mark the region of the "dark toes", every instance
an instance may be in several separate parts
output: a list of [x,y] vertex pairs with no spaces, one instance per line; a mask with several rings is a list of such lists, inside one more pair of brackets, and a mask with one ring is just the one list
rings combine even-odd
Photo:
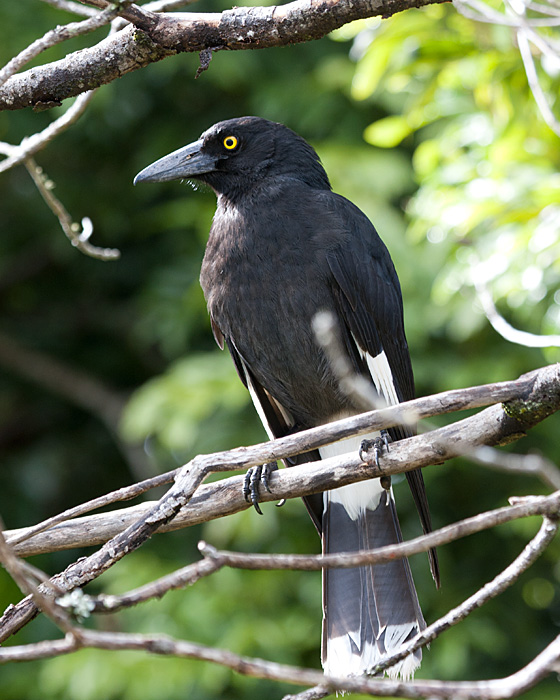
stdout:
[[380,436],[387,451],[389,451],[389,447],[390,439],[389,433],[386,429],[382,429],[381,431],[381,435]]
[[261,480],[262,466],[257,466],[249,469],[246,474],[243,486],[243,493],[245,500],[253,505],[258,514],[262,514],[259,504],[258,488]]
[[[389,450],[389,436],[387,430],[382,430],[380,436],[372,439],[364,439],[360,445],[359,454],[360,459],[371,466],[375,465],[379,469],[381,469],[380,458],[384,449]],[[373,452],[373,456],[371,459],[368,453]]]
[[[270,478],[273,472],[278,469],[277,462],[269,462],[262,466],[257,466],[249,468],[245,476],[242,490],[245,500],[253,505],[258,514],[262,514],[259,504],[259,485],[262,484],[266,490],[270,493]],[[278,505],[284,505],[282,500]]]
[[[383,447],[383,440],[378,436],[377,438],[363,440],[360,446],[359,453],[359,458],[364,462],[371,466],[375,463],[376,468],[380,468],[379,458]],[[374,453],[372,458],[369,453]]]
[[[274,472],[278,469],[278,462],[268,462],[261,467],[252,467],[248,469],[243,482],[243,495],[247,503],[251,503],[259,515],[263,515],[259,505],[259,486],[261,483],[268,492],[272,493],[270,489],[270,478]],[[275,505],[281,506],[284,505],[285,501],[284,499]]]
[[263,466],[262,473],[262,484],[270,494],[271,490],[269,485],[271,474],[279,468],[277,462],[268,462]]

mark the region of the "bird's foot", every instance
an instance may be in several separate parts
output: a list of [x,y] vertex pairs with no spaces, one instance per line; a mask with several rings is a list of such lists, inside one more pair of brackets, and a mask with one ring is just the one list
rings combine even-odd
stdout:
[[[376,437],[373,439],[366,439],[361,442],[359,453],[360,459],[371,466],[375,465],[378,470],[381,470],[380,459],[384,449],[389,450],[389,432],[385,429],[381,431],[380,436]],[[372,450],[374,456],[370,457],[369,454]]]
[[[362,441],[359,451],[359,456],[361,460],[381,471],[380,457],[384,449],[389,450],[389,442],[390,438],[387,430],[382,430],[380,436],[373,439],[366,439]],[[380,482],[381,486],[388,491],[391,487],[391,475],[380,475]],[[369,459],[368,452],[373,451],[373,457]]]
[[[276,462],[269,462],[261,466],[257,466],[249,468],[245,476],[243,487],[243,493],[245,500],[253,505],[258,514],[262,514],[259,504],[259,497],[258,490],[261,483],[268,492],[271,493],[269,482],[271,474],[279,468]],[[278,504],[282,505],[283,501]]]

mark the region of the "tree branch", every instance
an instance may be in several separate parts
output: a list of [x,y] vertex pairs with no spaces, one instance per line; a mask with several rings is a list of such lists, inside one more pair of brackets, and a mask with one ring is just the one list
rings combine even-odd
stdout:
[[58,219],[62,229],[73,246],[88,256],[104,261],[116,260],[120,258],[120,251],[115,249],[99,247],[92,244],[89,240],[93,231],[93,224],[88,217],[82,218],[81,226],[73,222],[70,215],[62,203],[52,192],[53,183],[31,157],[25,160],[25,165],[38,190],[46,204]]
[[[508,587],[516,579],[511,572],[521,573],[531,565],[553,538],[558,528],[557,519],[560,514],[560,492],[547,496],[527,498],[513,506],[489,511],[455,523],[408,541],[359,552],[327,555],[263,554],[244,553],[218,550],[204,542],[199,542],[199,549],[205,558],[122,595],[102,595],[91,597],[92,611],[107,613],[134,606],[155,597],[161,597],[168,591],[185,587],[223,567],[251,570],[287,570],[316,571],[325,568],[352,568],[358,566],[387,563],[403,557],[409,557],[497,526],[523,518],[538,515],[543,516],[546,524],[513,564],[495,579],[493,585],[483,589],[483,598],[473,597],[473,605],[467,601],[460,606],[461,611],[467,610],[465,616],[488,599],[504,591],[503,575]],[[419,640],[424,645],[460,619],[458,611],[453,611],[412,640],[410,644]],[[409,648],[402,658],[414,650]]]
[[71,12],[78,15],[86,17],[91,17],[96,15],[99,13],[93,8],[87,7],[79,4],[79,0],[42,0],[46,3],[64,11]]
[[[450,391],[351,417],[269,442],[197,458],[181,469],[187,472],[191,470],[226,471],[245,468],[307,452],[329,442],[393,426],[412,416],[417,420],[448,412],[478,407],[509,398],[506,408],[496,405],[468,418],[443,428],[394,443],[383,459],[383,474],[394,474],[435,463],[440,464],[453,457],[469,454],[479,446],[503,444],[519,437],[534,424],[560,408],[560,366],[552,365],[523,376],[514,381]],[[20,543],[15,549],[20,556],[100,544],[115,536],[140,518],[147,517],[155,503],[141,505],[62,523],[23,542],[29,529],[16,530],[6,534]],[[307,495],[369,478],[378,474],[375,469],[360,461],[358,455],[350,455],[314,462],[274,473],[270,481],[271,492],[264,491],[259,495],[262,502]],[[168,524],[160,523],[164,531],[181,528],[238,512],[248,507],[241,490],[243,477],[237,476],[200,487],[185,510],[178,508],[175,518]],[[137,495],[132,485],[129,497],[126,489],[116,491],[112,502]],[[554,489],[558,481],[551,476]],[[532,465],[526,471],[533,473]],[[112,501],[106,498],[104,505]]]
[[[41,658],[72,652],[84,646],[108,649],[141,649],[148,652],[212,661],[246,674],[314,686],[300,698],[320,698],[329,693],[341,690],[386,696],[456,698],[508,698],[532,686],[554,668],[560,656],[560,643],[556,640],[525,668],[507,679],[475,682],[418,681],[409,683],[360,678],[332,679],[312,670],[293,668],[257,659],[248,659],[226,651],[159,636],[93,632],[73,625],[65,608],[75,610],[74,596],[60,599],[60,592],[70,591],[92,580],[172,520],[188,502],[185,512],[199,518],[203,507],[196,502],[206,490],[232,490],[231,496],[247,508],[240,491],[240,477],[197,489],[208,473],[255,465],[292,455],[347,436],[349,431],[364,432],[398,423],[404,416],[419,415],[427,416],[489,400],[489,396],[504,395],[511,397],[504,405],[495,405],[449,426],[393,444],[384,458],[383,473],[398,473],[460,455],[479,445],[509,442],[560,407],[560,367],[552,366],[526,375],[517,381],[443,394],[368,413],[264,444],[196,458],[179,470],[174,486],[144,514],[88,558],[77,561],[60,574],[38,586],[31,584],[32,595],[8,609],[0,622],[3,640],[37,614],[37,602],[67,634],[65,640],[0,649],[0,662]],[[538,533],[514,562],[492,581],[409,643],[414,648],[421,646],[510,585],[542,552],[558,529],[560,495],[559,491],[549,496],[520,499],[513,506],[484,513],[413,540],[377,550],[344,555],[300,557],[289,555],[266,556],[219,552],[202,544],[205,559],[122,596],[82,597],[85,611],[113,611],[163,594],[170,589],[182,587],[216,571],[224,565],[246,568],[318,569],[326,566],[349,567],[374,562],[390,561],[510,520],[538,513],[546,519]],[[296,467],[274,474],[271,483],[272,494],[263,494],[263,500],[277,498],[279,489],[286,497],[316,492],[380,474],[372,466],[361,462],[354,454],[343,457]],[[0,556],[29,591],[21,574],[27,566],[17,561],[2,539],[0,543]],[[399,659],[400,655],[392,655],[373,671],[381,671]],[[214,492],[209,506],[215,508],[220,499]],[[51,530],[35,537],[50,537]],[[215,510],[214,517],[225,514]],[[29,546],[25,541],[16,547]],[[406,646],[401,653],[411,652]]]
[[48,31],[44,36],[33,42],[4,66],[0,71],[0,86],[2,86],[6,81],[26,64],[45,50],[57,44],[72,38],[91,32],[100,27],[110,23],[118,13],[112,4],[107,3],[107,7],[101,12],[83,21],[60,26]]
[[63,640],[0,648],[0,663],[48,658],[76,651],[80,648],[86,647],[110,650],[136,650],[152,654],[209,661],[229,668],[241,674],[302,685],[318,686],[331,692],[342,691],[361,693],[386,697],[433,698],[460,700],[500,700],[514,697],[531,688],[547,675],[555,671],[560,657],[560,635],[533,660],[519,671],[505,678],[479,681],[453,681],[419,680],[407,682],[361,677],[336,678],[324,676],[322,672],[239,655],[232,652],[186,641],[176,640],[166,635],[119,633],[81,629],[78,638],[68,636]]
[[156,25],[157,19],[155,13],[148,10],[133,3],[129,0],[114,3],[109,0],[79,0],[85,4],[94,6],[103,11],[107,11],[116,5],[116,12],[120,17],[133,24],[138,28],[148,31]]
[[[190,514],[200,521],[200,507],[193,496],[208,474],[244,468],[302,453],[353,434],[361,434],[397,424],[401,415],[410,416],[411,410],[425,416],[446,411],[445,404],[451,393],[461,408],[471,405],[473,397],[488,396],[488,388],[479,387],[457,393],[451,392],[426,399],[420,399],[312,429],[263,444],[210,455],[200,455],[180,469],[174,484],[165,495],[142,516],[116,535],[93,554],[76,562],[51,580],[58,589],[68,591],[92,581],[127,554],[136,549],[153,534],[171,521],[187,503],[191,502]],[[430,464],[439,464],[483,444],[502,444],[512,441],[560,407],[560,367],[556,365],[523,376],[517,382],[492,385],[492,393],[512,389],[516,383],[519,397],[502,406],[492,406],[476,415],[435,431],[397,442],[384,457],[384,474],[399,473]],[[348,455],[306,465],[305,469],[295,467],[274,475],[270,485],[272,494],[262,494],[262,501],[278,497],[277,487],[279,482],[292,483],[292,489],[282,489],[288,497],[318,492],[379,475],[378,469],[360,461],[356,455]],[[0,642],[31,620],[38,610],[28,597],[8,610],[0,621]],[[218,499],[214,498],[208,505],[208,510],[214,509],[214,518],[227,513],[215,510]],[[246,506],[239,488],[233,500],[238,499],[238,510]]]
[[[560,347],[560,335],[538,335],[517,329],[512,326],[500,315],[496,307],[490,291],[485,283],[474,275],[474,284],[478,298],[481,304],[486,317],[497,333],[510,342],[529,347],[547,348],[550,347]],[[523,44],[519,41],[519,45],[522,57],[527,49],[530,55],[530,48],[526,49],[522,48]],[[560,124],[557,132],[560,136]],[[541,112],[544,110],[541,105]]]
[[279,46],[318,39],[353,20],[375,16],[387,17],[413,7],[421,7],[441,0],[296,0],[285,5],[266,7],[238,7],[219,13],[211,14],[183,13],[154,15],[153,25],[144,31],[134,27],[129,27],[92,47],[70,54],[63,59],[11,77],[0,90],[0,110],[13,110],[40,104],[57,104],[63,100],[108,83],[125,74],[179,52],[198,52],[208,49],[225,49],[234,50],[264,48]]
[[435,622],[431,624],[413,639],[406,643],[395,653],[389,655],[369,671],[372,675],[381,674],[388,668],[403,660],[409,654],[427,645],[448,629],[457,624],[490,600],[496,597],[517,581],[520,575],[532,566],[544,551],[558,532],[559,525],[558,520],[559,510],[554,515],[554,519],[546,517],[536,536],[532,539],[517,558],[491,581],[484,586],[462,603]]

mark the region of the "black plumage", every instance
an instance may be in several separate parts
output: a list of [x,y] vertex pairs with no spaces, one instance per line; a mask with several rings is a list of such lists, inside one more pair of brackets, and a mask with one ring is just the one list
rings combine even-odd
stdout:
[[[313,334],[312,321],[317,311],[329,310],[338,321],[345,348],[356,371],[368,377],[383,400],[393,404],[414,397],[414,381],[404,329],[400,286],[390,255],[368,218],[353,204],[333,191],[315,150],[300,137],[282,125],[251,116],[218,123],[205,132],[199,140],[163,158],[140,172],[135,183],[195,178],[215,189],[218,200],[200,275],[215,336],[220,347],[227,345],[242,381],[248,388],[269,436],[279,436],[358,412],[358,407],[342,390]],[[366,672],[382,657],[425,626],[407,560],[400,560],[382,566],[324,571],[323,664],[327,672],[337,675]],[[353,551],[398,541],[401,536],[392,494],[375,479],[304,500],[322,536],[324,552]],[[429,510],[420,470],[406,474],[425,530],[431,530]],[[310,459],[358,448],[359,441],[349,440],[304,457]],[[393,669],[392,675],[410,676],[421,660],[419,651]],[[397,427],[389,431],[393,440],[411,435],[411,428]],[[433,577],[439,582],[436,555],[430,553]]]

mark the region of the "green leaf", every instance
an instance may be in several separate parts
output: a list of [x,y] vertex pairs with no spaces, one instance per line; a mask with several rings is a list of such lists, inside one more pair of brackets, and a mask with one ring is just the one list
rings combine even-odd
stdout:
[[391,116],[379,120],[367,127],[364,133],[364,137],[367,142],[373,145],[384,148],[391,148],[399,145],[413,130],[405,117],[399,116]]

